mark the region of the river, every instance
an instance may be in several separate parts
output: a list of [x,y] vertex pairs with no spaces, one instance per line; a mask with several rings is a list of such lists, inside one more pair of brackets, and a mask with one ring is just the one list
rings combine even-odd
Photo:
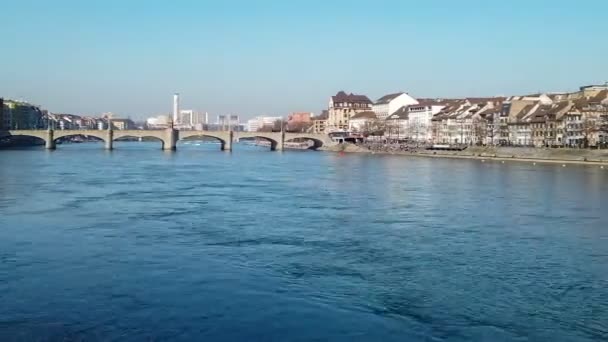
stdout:
[[219,151],[219,145],[180,144],[176,153],[160,151],[160,143],[117,142],[113,152],[103,151],[101,143],[63,144],[55,152],[37,148],[0,151],[0,341],[135,341],[188,340],[227,341],[603,341],[608,340],[608,171],[590,167],[506,163],[313,152],[271,152],[261,147],[237,145],[232,153]]

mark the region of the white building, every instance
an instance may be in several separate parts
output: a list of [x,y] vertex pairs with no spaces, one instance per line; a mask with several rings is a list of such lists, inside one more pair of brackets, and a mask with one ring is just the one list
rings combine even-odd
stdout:
[[375,129],[373,123],[377,121],[377,115],[372,111],[365,111],[357,113],[350,118],[349,123],[349,131],[354,132],[361,132],[359,133],[374,131]]
[[376,114],[377,118],[381,120],[385,120],[388,116],[392,114],[401,108],[405,106],[418,104],[418,101],[404,92],[389,94],[384,96],[379,99],[373,104],[372,109]]
[[257,131],[260,126],[259,124],[259,120],[256,118],[252,118],[254,119],[250,119],[247,121],[246,130],[250,132],[254,132]]
[[408,130],[412,140],[423,142],[429,142],[433,139],[432,124],[433,116],[437,114],[449,104],[450,102],[446,100],[422,99],[416,104],[408,107],[408,123],[409,127]]
[[258,117],[251,119],[247,121],[246,130],[250,132],[255,132],[259,130],[261,128],[265,126],[270,126],[274,125],[275,122],[279,120],[283,120],[283,118],[281,117],[262,116],[258,116]]
[[179,123],[183,126],[194,126],[194,118],[195,112],[192,110],[180,110]]
[[393,113],[386,119],[385,124],[385,137],[391,140],[397,140],[399,141],[411,138],[410,137],[409,130],[409,106],[404,106],[399,109]]
[[238,115],[230,115],[228,119],[228,124],[231,129],[234,129],[240,125],[240,119]]
[[202,114],[204,113],[193,111],[192,118],[192,123],[193,125],[204,124],[206,123],[205,118],[206,120],[206,115],[207,113]]
[[149,128],[166,128],[170,126],[170,120],[169,116],[165,115],[158,115],[160,116],[149,118],[147,119],[146,123]]

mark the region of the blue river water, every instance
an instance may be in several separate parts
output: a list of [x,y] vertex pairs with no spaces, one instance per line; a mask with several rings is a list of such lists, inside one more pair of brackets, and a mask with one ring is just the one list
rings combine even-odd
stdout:
[[157,143],[121,142],[110,153],[96,143],[60,145],[55,152],[37,148],[0,151],[0,341],[414,341],[608,341],[608,170],[585,166],[535,165],[523,163],[482,163],[477,161],[308,152],[272,152],[260,147],[237,145],[232,153],[221,152],[216,144],[180,144],[176,153],[160,151]]

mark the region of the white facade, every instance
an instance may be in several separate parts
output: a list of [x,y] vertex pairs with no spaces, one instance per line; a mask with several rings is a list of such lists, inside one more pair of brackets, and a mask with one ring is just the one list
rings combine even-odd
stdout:
[[169,126],[170,124],[170,120],[169,116],[165,115],[161,115],[156,117],[148,118],[146,122],[148,127],[155,128],[165,128]]
[[180,110],[180,116],[179,123],[182,125],[186,125],[193,126],[194,124],[194,118],[195,112],[192,110]]
[[374,118],[356,118],[352,119],[352,117],[349,121],[349,131],[354,132],[364,132],[370,122],[376,121],[376,119]]
[[247,131],[254,132],[265,126],[269,126],[275,124],[273,123],[279,120],[283,120],[283,118],[281,117],[262,116],[258,116],[258,117],[248,120],[247,123],[246,127]]
[[247,122],[246,130],[250,132],[254,132],[258,130],[260,126],[259,122],[260,121],[256,118],[252,119],[249,119]]
[[191,124],[194,125],[201,124],[205,123],[205,114],[195,111],[193,111],[192,116],[191,115],[192,119]]
[[412,105],[409,107],[408,122],[408,131],[412,140],[423,142],[428,142],[433,139],[432,124],[432,120],[433,116],[441,111],[446,105],[432,104],[430,105]]
[[418,101],[406,93],[395,94],[387,95],[378,100],[372,107],[372,111],[374,111],[380,120],[385,120],[388,116],[392,114],[401,108],[401,107],[406,106],[418,104]]

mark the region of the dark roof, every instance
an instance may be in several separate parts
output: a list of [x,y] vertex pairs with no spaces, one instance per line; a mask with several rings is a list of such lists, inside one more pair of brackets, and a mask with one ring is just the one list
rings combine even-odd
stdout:
[[589,99],[582,97],[584,98],[580,98],[574,101],[576,109],[582,109],[588,106],[589,104]]
[[531,111],[535,106],[535,104],[528,104],[522,108],[516,116],[518,121],[525,117],[525,116],[531,112]]
[[570,106],[571,106],[571,103],[568,101],[561,101],[563,102],[559,102],[553,105],[550,111],[551,114],[557,114],[561,111],[565,109]]
[[376,119],[377,117],[374,111],[364,111],[362,112],[357,113],[350,118],[350,120],[357,119]]
[[357,103],[372,104],[372,102],[367,96],[363,95],[356,95],[352,93],[348,94],[347,95],[344,91],[340,91],[334,96],[332,96],[332,101],[335,103]]
[[450,99],[418,99],[418,105],[421,106],[435,106],[440,105],[447,106],[458,100]]
[[583,97],[578,99],[574,101],[574,103],[577,109],[582,110],[590,105],[597,105],[601,104],[604,100],[608,99],[608,90],[602,90],[592,97]]
[[608,98],[608,90],[603,90],[589,100],[590,103],[595,104],[600,104],[600,103]]
[[500,106],[496,106],[492,107],[489,107],[482,110],[479,113],[480,116],[484,117],[488,115],[492,115],[501,113],[502,111],[502,107]]
[[507,99],[504,97],[489,97],[487,98],[466,98],[470,103],[475,104],[485,103],[492,102],[494,103],[501,102],[505,101]]
[[388,116],[386,120],[408,120],[409,118],[409,106],[403,106],[400,108],[392,114]]
[[311,119],[314,120],[327,120],[329,115],[329,114],[328,110],[323,110],[320,115],[313,118]]
[[395,93],[386,95],[377,100],[375,104],[386,104],[388,103],[399,96],[406,93],[402,92],[398,92],[400,93]]
[[545,122],[545,116],[550,115],[552,107],[551,105],[542,105],[538,107],[538,108],[534,113],[531,119],[531,122],[535,122],[537,123],[541,122]]

